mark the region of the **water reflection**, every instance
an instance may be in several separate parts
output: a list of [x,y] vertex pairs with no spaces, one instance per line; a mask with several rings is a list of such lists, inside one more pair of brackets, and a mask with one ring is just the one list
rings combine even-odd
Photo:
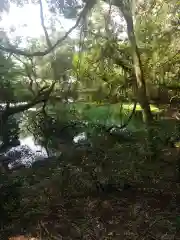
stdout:
[[47,156],[47,152],[46,152],[45,148],[44,148],[41,146],[35,143],[34,137],[32,136],[28,136],[28,137],[20,139],[20,144],[21,146],[24,145],[28,146],[33,152],[38,152],[42,154],[43,155]]
[[79,142],[87,140],[87,133],[85,132],[83,132],[74,137],[73,141],[75,142],[73,143],[79,143]]
[[31,166],[34,161],[37,161],[44,160],[44,158],[48,157],[46,150],[41,146],[35,143],[33,136],[28,136],[28,137],[20,139],[20,146],[15,147],[11,148],[8,152],[6,152],[5,156],[10,157],[8,158],[12,159],[12,163],[11,163],[8,165],[10,169],[17,165],[22,164],[26,166]]
[[[26,165],[24,166],[29,167],[31,166],[33,162],[38,161],[44,160],[49,157],[48,156],[47,152],[45,149],[45,148],[38,144],[37,145],[33,136],[27,136],[29,137],[21,138],[20,141],[20,145],[16,147],[13,147],[3,155],[7,156],[10,161],[9,165],[7,166],[11,169],[19,165]],[[87,143],[87,134],[84,132],[81,133],[75,136],[73,140],[74,144],[85,144],[86,141]],[[55,151],[50,155],[54,156],[58,155],[59,157],[59,153],[56,153]]]

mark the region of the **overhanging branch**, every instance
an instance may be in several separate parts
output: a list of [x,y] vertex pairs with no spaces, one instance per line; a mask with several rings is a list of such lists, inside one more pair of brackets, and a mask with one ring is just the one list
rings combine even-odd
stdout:
[[128,61],[125,60],[120,58],[115,57],[114,59],[113,59],[115,64],[119,66],[125,71],[129,73],[132,73],[133,72],[133,68]]
[[25,111],[34,106],[40,103],[47,101],[49,99],[50,95],[52,92],[54,88],[55,84],[55,81],[50,87],[49,89],[44,91],[40,91],[38,95],[33,99],[32,100],[32,101],[24,105],[17,106],[13,107],[9,107],[8,109],[3,112],[1,117],[5,119],[11,115]]

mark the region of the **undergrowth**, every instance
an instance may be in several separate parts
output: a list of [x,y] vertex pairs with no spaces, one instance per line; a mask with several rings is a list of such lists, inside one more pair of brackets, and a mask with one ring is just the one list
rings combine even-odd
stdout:
[[[15,199],[19,204],[14,205],[10,204],[11,208],[6,209],[4,219],[1,217],[1,239],[6,240],[6,237],[26,233],[33,236],[44,237],[43,239],[146,239],[152,239],[152,235],[156,239],[166,235],[170,240],[178,233],[177,229],[179,209],[177,202],[179,192],[178,185],[174,183],[176,174],[176,163],[172,158],[171,161],[165,162],[161,160],[152,162],[148,161],[144,149],[137,146],[124,145],[112,148],[108,150],[99,152],[98,151],[88,152],[76,151],[69,155],[63,155],[40,164],[36,164],[32,168],[16,171],[2,179],[3,187],[7,182],[6,189],[17,189],[14,195]],[[119,184],[120,188],[109,192],[99,192],[96,186],[95,180],[90,176],[92,171],[96,172],[98,181],[104,184],[114,183]],[[132,187],[127,190],[123,190],[123,182],[128,182]]]

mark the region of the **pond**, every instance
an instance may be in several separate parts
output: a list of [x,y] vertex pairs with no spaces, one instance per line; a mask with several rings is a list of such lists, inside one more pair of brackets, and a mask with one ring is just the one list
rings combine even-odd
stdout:
[[[31,134],[26,137],[20,138],[20,145],[15,147],[13,147],[5,153],[3,155],[9,160],[7,160],[9,164],[9,168],[13,168],[13,166],[16,166],[20,164],[27,166],[31,166],[33,162],[38,161],[44,160],[49,157],[45,149],[45,148],[36,143],[34,138]],[[88,135],[88,128],[92,128],[93,130],[97,128],[97,132],[99,131],[98,129],[104,126],[99,123],[95,124],[89,124],[84,122],[80,123],[83,127],[74,133],[74,138],[70,141],[73,143],[77,146],[77,145],[82,146],[92,146],[91,137],[89,133]],[[117,129],[111,129],[110,135],[114,135],[118,136],[119,141],[129,141],[132,137],[133,136],[129,136],[129,132],[125,129],[120,129],[120,132],[118,132],[118,127],[117,125]],[[61,150],[58,150],[58,152],[54,151],[51,154],[51,156],[56,156],[60,154],[61,154]],[[87,127],[87,132],[85,132],[84,125]],[[34,109],[30,109],[28,110],[33,111],[37,109],[35,108]],[[19,117],[23,120],[23,114]],[[63,141],[63,137],[64,136],[59,136],[61,141],[61,137]],[[26,103],[19,103],[20,106]],[[66,138],[66,132],[65,134],[65,140]],[[14,105],[18,105],[18,104],[11,104]],[[3,108],[3,104],[0,104],[2,106]],[[96,132],[95,135],[97,134]]]
[[[49,157],[45,149],[45,148],[35,142],[34,137],[31,135],[20,139],[20,145],[12,148],[4,154],[9,158],[12,159],[13,164],[8,164],[11,169],[14,165],[18,164],[22,164],[26,166],[31,166],[33,162],[38,161],[44,160]],[[113,134],[117,139],[117,141],[122,142],[120,143],[133,141],[133,134],[126,129],[120,129],[119,131],[116,129],[112,128],[111,130],[111,134]],[[79,132],[79,134],[75,135],[73,139],[73,143],[77,146],[77,145],[82,146],[91,146],[91,142],[88,138],[87,133],[85,132]],[[51,156],[56,156],[60,154],[61,154],[61,150],[59,148],[58,153],[55,151],[51,153]]]
[[48,157],[46,150],[41,146],[35,143],[34,137],[33,136],[30,136],[20,139],[20,145],[16,147],[12,147],[10,150],[5,153],[5,156],[10,157],[8,158],[13,159],[13,163],[11,163],[8,165],[10,169],[17,165],[22,164],[28,167],[29,166],[31,166],[34,161],[38,161],[43,160]]
[[[20,164],[27,166],[25,167],[29,167],[31,166],[33,162],[38,161],[44,160],[49,157],[48,156],[47,152],[45,149],[45,148],[38,144],[36,144],[34,137],[30,135],[30,136],[25,137],[20,139],[20,145],[16,147],[13,147],[4,154],[6,156],[11,159],[13,163],[9,163],[8,167],[11,169]],[[74,143],[78,143],[78,142],[86,139],[86,135],[85,133],[81,133],[74,137]],[[51,155],[56,155],[55,153]]]

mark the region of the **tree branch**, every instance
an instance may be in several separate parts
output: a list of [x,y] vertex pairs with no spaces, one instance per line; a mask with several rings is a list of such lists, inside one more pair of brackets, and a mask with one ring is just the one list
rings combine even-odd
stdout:
[[[44,33],[46,40],[47,45],[49,49],[52,48],[52,43],[49,36],[48,32],[46,28],[44,20],[44,16],[43,7],[42,0],[39,0],[40,8],[40,15],[41,23]],[[59,76],[57,67],[56,62],[56,57],[53,50],[51,52],[52,54],[51,67],[53,71],[53,79],[54,81],[58,80]]]
[[10,45],[11,46],[10,48],[0,45],[0,50],[10,53],[14,53],[15,54],[24,56],[28,57],[39,56],[44,56],[48,54],[54,50],[58,45],[66,39],[69,35],[79,24],[82,18],[84,18],[88,12],[90,3],[92,1],[88,1],[83,9],[80,14],[74,26],[69,29],[62,38],[58,39],[54,45],[53,45],[49,48],[44,51],[39,51],[31,53],[24,50],[18,49],[14,47],[16,46]]
[[47,30],[45,26],[44,19],[43,7],[42,0],[39,0],[40,8],[40,15],[41,23],[44,33],[46,39],[47,45],[49,48],[49,49],[52,48],[52,44],[49,37]]
[[39,94],[30,102],[24,105],[17,106],[15,107],[10,107],[2,113],[2,120],[4,116],[5,118],[5,119],[11,115],[22,112],[29,109],[30,108],[38,104],[48,100],[48,99],[54,88],[55,84],[55,81],[50,87],[49,89],[45,91],[41,91],[41,94]]
[[124,59],[118,58],[116,57],[113,59],[115,64],[119,66],[125,71],[129,73],[133,73],[133,68],[129,62]]
[[[34,94],[35,96],[35,91],[33,89],[33,83],[35,82],[37,84],[35,77],[35,74],[33,69],[32,69],[33,77],[31,74],[29,70],[28,64],[23,61],[18,57],[15,55],[14,56],[15,58],[23,64],[25,72],[30,81],[28,89],[29,89],[33,96]],[[32,65],[32,60],[31,63]],[[33,68],[33,66],[31,67]],[[34,80],[33,78],[34,76]]]

